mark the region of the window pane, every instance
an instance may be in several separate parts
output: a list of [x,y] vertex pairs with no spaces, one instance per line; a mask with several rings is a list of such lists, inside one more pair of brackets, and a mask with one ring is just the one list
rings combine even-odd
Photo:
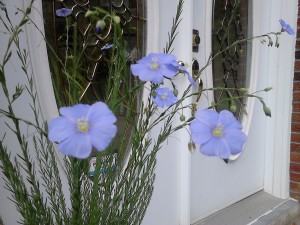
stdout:
[[[214,5],[213,20],[212,45],[213,55],[217,55],[220,50],[222,51],[213,61],[213,81],[214,87],[239,88],[247,86],[247,43],[237,44],[227,50],[227,48],[237,41],[247,37],[248,19],[248,0],[215,0]],[[222,99],[230,98],[230,95],[235,96],[240,96],[240,91],[232,91],[229,93],[223,90],[219,90],[214,93],[216,103],[220,103],[217,107],[218,112],[224,109],[230,109],[230,107],[233,103],[229,101],[222,101]],[[245,107],[245,103],[243,99],[239,99],[235,104],[237,108],[235,115],[237,118],[241,119],[243,108]]]
[[[141,58],[144,54],[146,43],[145,36],[146,38],[146,9],[145,0],[60,0],[48,0],[43,2],[43,8],[46,38],[49,44],[48,53],[52,77],[57,103],[59,107],[69,105],[69,97],[65,90],[68,88],[68,80],[66,74],[63,74],[63,65],[59,62],[58,58],[68,67],[77,69],[78,74],[76,78],[78,82],[83,87],[81,93],[78,93],[78,101],[89,104],[106,99],[106,90],[108,79],[108,69],[111,62],[110,50],[105,47],[113,43],[112,37],[113,29],[108,21],[104,29],[97,33],[95,27],[95,21],[91,21],[85,17],[86,11],[95,7],[99,7],[104,9],[109,12],[115,11],[121,20],[121,25],[123,32],[123,36],[127,43],[126,50],[129,56],[128,67],[129,71],[131,61]],[[124,124],[127,112],[126,107],[121,106],[117,114],[117,120],[118,132],[116,138],[117,142],[124,129]],[[73,9],[72,15],[67,18],[55,16],[55,10],[65,7]],[[124,76],[121,83],[120,94],[125,83],[132,87],[138,83],[135,77],[130,75]],[[75,60],[68,60],[68,57],[72,57],[79,53],[83,53],[76,65],[71,65]],[[126,142],[128,140],[132,130],[128,126]],[[66,25],[70,25],[68,31],[68,35],[66,35]],[[136,108],[139,103],[139,97],[137,97]],[[118,150],[118,144],[114,147]]]

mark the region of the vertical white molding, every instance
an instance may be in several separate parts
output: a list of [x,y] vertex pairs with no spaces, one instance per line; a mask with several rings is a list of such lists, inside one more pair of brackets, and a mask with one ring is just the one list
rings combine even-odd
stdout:
[[[289,170],[290,148],[290,128],[291,122],[293,79],[294,63],[295,41],[295,36],[291,36],[285,33],[280,36],[280,46],[278,50],[270,48],[268,52],[267,71],[267,86],[272,86],[274,89],[266,95],[266,101],[269,105],[272,111],[272,118],[267,120],[266,133],[267,141],[266,139],[265,172],[264,190],[269,193],[281,198],[285,198],[289,197]],[[282,18],[293,27],[296,28],[297,12],[297,1],[295,0],[288,1],[282,0],[277,1],[265,1],[264,5],[270,7],[270,13],[268,18],[265,18],[267,14],[262,14],[262,21],[266,21],[268,24],[268,29],[271,31],[276,31],[281,29],[278,19]]]
[[[25,26],[27,41],[29,57],[30,57],[30,64],[32,71],[33,80],[37,95],[39,106],[40,111],[41,109],[41,116],[44,121],[49,121],[59,115],[54,93],[51,76],[48,58],[47,48],[46,43],[44,39],[44,29],[42,4],[42,0],[36,0],[29,16],[35,24],[26,24]],[[65,167],[63,161],[64,155],[56,151],[59,166],[61,171],[65,171]],[[24,0],[24,10],[30,4],[30,0]]]
[[[286,198],[289,197],[289,173],[290,151],[291,122],[292,102],[294,67],[295,41],[296,36],[291,36],[286,33],[281,37],[281,48],[279,48],[278,57],[278,64],[277,85],[275,91],[277,95],[275,99],[277,99],[276,108],[277,115],[275,119],[276,123],[275,135],[274,142],[275,140],[274,169],[273,194],[282,198]],[[274,20],[278,23],[278,17],[287,21],[293,27],[297,30],[297,7],[298,1],[296,0],[289,1],[281,0],[278,5],[280,9],[279,16],[275,16]]]
[[159,22],[160,18],[159,11],[159,0],[147,0],[146,6],[147,10],[147,38],[146,42],[147,42],[146,54],[148,54],[152,52],[159,52]]
[[[44,33],[43,15],[42,4],[41,0],[37,0],[34,2],[34,6],[29,16],[34,22],[38,29],[32,24],[26,25],[26,29],[27,41],[29,52],[33,73],[33,77],[37,93],[38,93],[38,98],[43,118],[48,121],[54,117],[58,116],[58,111],[52,84],[49,65],[47,50],[45,41],[43,37]],[[30,1],[29,0],[25,0],[24,7],[28,6]]]
[[[147,225],[158,224],[170,224],[185,225],[190,224],[190,174],[191,156],[188,149],[189,135],[187,131],[182,129],[177,132],[169,138],[167,142],[160,151],[158,155],[158,164],[156,168],[157,178],[155,182],[155,189],[143,224]],[[168,2],[164,2],[157,0],[152,1],[148,0],[147,9],[147,53],[154,52],[162,52],[168,38],[168,33],[171,29],[172,19],[175,15],[178,1],[168,0]],[[189,65],[189,70],[191,70],[192,54],[192,4],[193,0],[184,0],[183,11],[181,16],[182,20],[178,28],[178,34],[173,45],[174,50],[172,54],[176,55],[177,59],[181,60]],[[190,84],[185,75],[179,75],[173,80],[179,90],[179,96],[181,95],[184,88]],[[184,113],[187,119],[191,112],[187,109]],[[180,121],[175,119],[173,123],[178,125]],[[161,208],[166,205],[169,208]],[[166,8],[169,4],[170,8]]]
[[[186,130],[183,129],[177,134],[180,139],[179,154],[179,177],[180,175],[179,184],[179,192],[180,214],[180,218],[179,225],[185,225],[190,224],[191,220],[190,215],[191,179],[191,154],[187,147],[189,140],[189,135]],[[177,41],[178,45],[175,45],[177,57],[184,62],[188,62],[189,67],[189,71],[191,74],[192,54],[192,41],[193,19],[193,0],[185,0],[184,2],[182,15],[181,16],[182,20],[178,30],[179,34],[177,37]],[[185,88],[189,83],[185,76],[181,76],[178,83],[183,85],[178,85],[179,88]],[[185,110],[186,118],[189,118],[190,110]],[[186,102],[189,101],[190,104],[192,99],[187,99]]]

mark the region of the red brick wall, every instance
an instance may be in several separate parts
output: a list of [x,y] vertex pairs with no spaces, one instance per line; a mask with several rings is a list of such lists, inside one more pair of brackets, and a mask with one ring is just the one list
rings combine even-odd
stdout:
[[295,65],[293,95],[293,111],[292,115],[291,134],[291,143],[290,166],[290,196],[300,201],[300,16],[300,0],[299,0],[298,5],[298,11],[297,32],[297,36],[295,56]]

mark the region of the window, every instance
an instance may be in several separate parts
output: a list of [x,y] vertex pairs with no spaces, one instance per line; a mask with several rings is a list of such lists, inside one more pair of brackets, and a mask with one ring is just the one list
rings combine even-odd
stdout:
[[[48,41],[48,54],[53,85],[55,91],[57,104],[59,107],[68,105],[70,95],[65,91],[68,87],[68,81],[66,74],[62,74],[64,64],[70,68],[77,72],[76,76],[76,82],[83,87],[81,93],[74,93],[81,102],[89,104],[105,99],[108,74],[108,68],[111,61],[110,56],[110,49],[106,47],[112,44],[112,35],[113,29],[108,22],[102,31],[97,33],[95,27],[95,21],[91,21],[85,17],[86,11],[96,6],[104,9],[109,12],[115,11],[120,18],[124,38],[128,44],[126,48],[129,56],[128,65],[128,70],[130,67],[130,61],[134,61],[144,55],[146,43],[146,21],[145,17],[146,7],[145,0],[51,0],[43,1],[43,9],[45,28],[45,34]],[[117,124],[118,128],[123,128],[126,111],[126,107],[121,107],[117,114]],[[56,10],[65,7],[72,9],[72,15],[66,18],[54,15]],[[136,83],[134,76],[125,77],[121,78],[133,87]],[[67,57],[73,57],[81,53],[79,62],[75,64]],[[116,139],[118,143],[118,136],[124,129],[118,129]],[[131,128],[129,127],[126,135],[130,137]],[[58,58],[62,60],[63,64],[59,62]],[[136,107],[138,104],[139,98],[137,98]],[[68,35],[66,35],[66,27],[68,27],[67,31]],[[118,149],[117,145],[114,149]]]
[[[212,47],[213,55],[216,55],[220,50],[222,51],[213,61],[213,81],[214,87],[239,88],[243,88],[248,86],[247,69],[247,65],[249,64],[247,55],[248,53],[247,49],[249,44],[243,43],[239,43],[228,49],[225,49],[230,46],[235,42],[242,39],[247,38],[248,26],[248,0],[215,0],[213,9],[212,40]],[[234,102],[226,101],[221,100],[231,96],[230,95],[238,97],[242,94],[237,90],[233,91],[230,93],[223,90],[218,90],[214,92],[215,102],[220,102],[217,107],[218,111],[236,106],[235,116],[241,120],[246,103],[244,99],[241,98]]]

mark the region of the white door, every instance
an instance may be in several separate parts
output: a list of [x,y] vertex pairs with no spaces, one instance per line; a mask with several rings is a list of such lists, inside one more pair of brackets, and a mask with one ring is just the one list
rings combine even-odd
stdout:
[[[248,99],[246,109],[249,115],[242,118],[244,130],[248,137],[247,143],[239,157],[226,163],[219,158],[203,156],[198,150],[190,155],[187,149],[188,136],[183,132],[176,135],[160,153],[158,157],[157,176],[154,193],[143,224],[147,225],[156,224],[179,224],[183,225],[192,224],[258,191],[263,190],[282,198],[288,197],[288,183],[289,131],[290,117],[289,112],[291,99],[292,63],[280,64],[281,60],[292,61],[294,52],[293,39],[285,35],[281,39],[282,48],[270,48],[257,41],[252,43],[248,51],[248,61],[246,72],[248,76],[246,81],[250,91],[261,90],[268,86],[280,87],[272,92],[261,93],[272,110],[272,118],[267,118],[262,109],[262,105],[256,99]],[[182,21],[179,27],[179,33],[176,40],[174,52],[178,58],[192,65],[192,59],[198,60],[200,68],[205,64],[212,50],[211,43],[213,0],[185,0],[183,10]],[[270,6],[268,0],[256,1],[250,1],[248,8],[250,21],[248,28],[249,34],[256,35],[281,29],[277,18],[285,18],[292,22],[296,22],[296,14],[291,14],[291,10],[296,6],[296,0],[282,7],[283,1],[277,0]],[[170,29],[172,18],[175,14],[177,1],[172,0],[164,1],[149,1],[148,21],[151,33],[147,39],[151,38],[149,51],[161,51],[167,40],[167,33]],[[212,67],[210,66],[200,75],[205,87],[212,87]],[[192,29],[198,30],[201,39],[198,52],[192,52]],[[204,108],[209,106],[213,99],[213,93],[204,93],[197,108]],[[151,11],[151,6],[155,6],[159,10]],[[283,104],[287,107],[279,107]],[[286,74],[284,78],[281,74]]]
[[[260,190],[263,189],[264,179],[264,144],[265,138],[264,133],[264,122],[265,116],[262,110],[256,112],[255,118],[250,111],[249,115],[243,117],[244,130],[248,136],[248,140],[243,151],[239,157],[226,163],[219,158],[202,156],[198,151],[193,154],[191,158],[191,223],[196,222]],[[192,53],[194,58],[199,60],[200,67],[205,64],[212,50],[212,21],[214,17],[213,12],[222,14],[224,10],[216,12],[212,0],[203,1],[193,0],[193,23],[194,29],[198,29],[201,40],[198,53]],[[213,87],[212,74],[215,70],[210,67],[201,75],[203,82],[204,88]],[[203,95],[197,108],[207,108],[213,100],[213,92],[208,92],[206,97]],[[244,71],[249,76],[251,76],[251,71],[249,67],[251,63],[251,54],[248,54],[248,59],[246,64],[248,71]],[[247,127],[246,122],[252,122],[251,128]],[[230,10],[232,5],[228,3],[226,7]],[[216,1],[216,4],[224,4],[224,2]],[[255,124],[259,125],[260,129],[255,128]],[[252,110],[250,107],[246,107],[247,111]],[[228,21],[233,13],[228,15]],[[248,80],[253,83],[253,78]],[[220,17],[226,17],[225,14]],[[248,106],[252,103],[248,102]],[[224,5],[220,6],[225,8]]]
[[[223,160],[207,157],[195,152],[191,158],[191,180],[190,209],[191,223],[196,222],[246,197],[258,191],[263,190],[280,197],[284,198],[288,196],[288,169],[290,122],[289,110],[291,106],[291,100],[289,95],[291,88],[290,82],[293,76],[292,69],[292,62],[285,66],[281,62],[287,58],[293,61],[293,38],[284,33],[280,38],[280,49],[261,44],[259,40],[251,43],[247,49],[247,59],[245,73],[247,77],[245,81],[250,93],[271,86],[275,89],[270,92],[265,92],[261,95],[272,109],[272,118],[266,117],[258,100],[248,99],[245,108],[248,112],[248,116],[244,116],[241,121],[248,139],[240,156],[226,164]],[[295,18],[291,17],[296,1],[282,8],[283,1],[278,0],[268,9],[269,1],[248,1],[248,25],[248,35],[253,36],[273,31],[279,31],[281,27],[278,22],[279,18],[287,19],[292,22]],[[193,0],[193,28],[199,30],[201,41],[198,53],[192,53],[194,58],[199,59],[200,67],[205,64],[212,50],[211,36],[214,14],[221,13],[216,10],[217,6],[213,6],[213,1],[209,0],[198,1]],[[212,78],[213,71],[210,66],[203,75],[204,86],[211,87],[213,83]],[[213,100],[212,94],[207,94],[198,106],[200,108],[207,107]],[[233,3],[237,1],[214,1],[218,2]],[[231,4],[226,7],[230,11]],[[285,105],[284,111],[280,104]],[[282,67],[287,66],[286,72]],[[240,20],[243,17],[241,11]]]

